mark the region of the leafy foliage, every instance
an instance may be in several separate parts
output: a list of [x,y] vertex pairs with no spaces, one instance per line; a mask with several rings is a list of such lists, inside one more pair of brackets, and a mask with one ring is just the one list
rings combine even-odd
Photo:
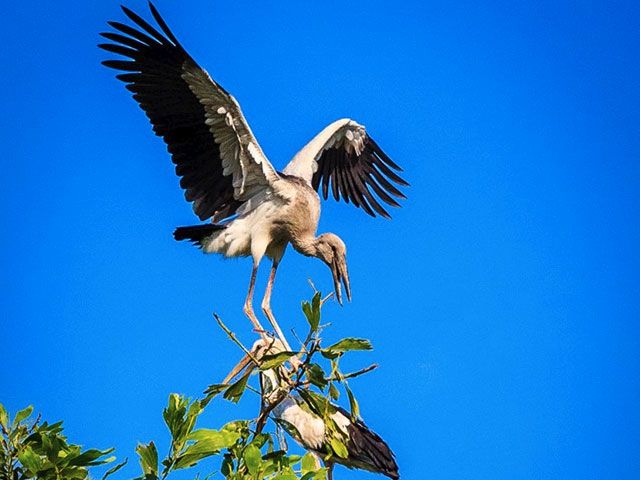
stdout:
[[[359,415],[358,403],[346,380],[371,371],[376,365],[351,373],[341,373],[339,362],[346,352],[372,349],[370,342],[364,339],[346,338],[323,348],[321,335],[325,327],[321,325],[321,310],[324,302],[318,291],[310,302],[303,302],[302,309],[309,327],[306,339],[300,342],[300,351],[264,355],[260,360],[253,359],[258,371],[277,369],[289,378],[288,387],[280,387],[273,398],[260,398],[260,410],[256,419],[235,421],[222,426],[219,430],[196,429],[196,420],[212,400],[220,395],[227,401],[237,403],[247,390],[259,393],[259,389],[251,386],[251,368],[240,374],[237,379],[228,384],[220,383],[210,385],[204,392],[204,398],[194,401],[172,393],[163,415],[172,438],[170,451],[160,463],[165,468],[158,474],[158,457],[153,442],[137,447],[143,474],[138,480],[163,479],[175,470],[197,466],[202,459],[212,456],[221,457],[219,473],[228,480],[297,480],[325,479],[327,469],[320,467],[314,456],[309,453],[303,456],[289,454],[287,447],[277,433],[281,427],[295,438],[299,436],[294,427],[280,420],[270,432],[266,430],[270,414],[277,405],[289,395],[297,395],[301,406],[324,420],[327,432],[327,461],[332,457],[347,458],[347,439],[332,417],[339,409],[333,402],[339,399],[341,385],[349,401],[351,416],[355,420]],[[217,321],[232,341],[238,344],[244,352],[249,352],[217,316]],[[292,356],[299,360],[294,363]]]
[[158,455],[154,442],[138,446],[137,450],[143,474],[135,480],[154,480],[166,478],[171,472],[196,466],[202,459],[214,455],[221,456],[220,472],[226,479],[267,479],[280,480],[304,478],[308,480],[316,478],[324,478],[324,469],[318,470],[312,457],[306,456],[287,455],[286,451],[275,448],[276,443],[272,434],[258,432],[251,428],[252,421],[243,420],[227,423],[220,430],[194,428],[197,418],[203,412],[202,401],[193,401],[176,394],[171,394],[164,415],[165,422],[171,434],[171,444],[169,453],[160,463],[164,468],[160,474]]
[[[345,338],[327,347],[323,347],[321,335],[325,327],[321,325],[321,311],[324,301],[317,291],[311,301],[302,303],[302,309],[310,329],[305,340],[300,342],[300,352],[283,352],[263,356],[256,366],[261,371],[277,368],[284,369],[288,382],[288,387],[279,387],[275,398],[262,398],[260,415],[248,424],[249,430],[255,425],[253,437],[242,437],[240,441],[244,446],[243,455],[233,455],[233,448],[224,454],[222,473],[229,479],[250,478],[268,478],[272,474],[284,479],[305,478],[323,478],[325,469],[317,469],[314,458],[310,455],[305,462],[313,461],[315,471],[306,462],[306,468],[295,469],[298,459],[294,456],[286,456],[283,450],[273,450],[274,439],[273,434],[261,433],[271,411],[288,396],[294,394],[300,398],[301,406],[324,420],[327,432],[327,460],[334,456],[347,458],[347,440],[343,431],[336,424],[332,416],[339,410],[332,402],[340,398],[340,384],[346,393],[349,403],[351,419],[356,420],[359,416],[359,405],[346,380],[374,370],[376,364],[352,373],[343,373],[340,369],[339,362],[346,352],[372,350],[372,345],[367,339]],[[221,392],[228,401],[237,402],[250,385],[250,369],[231,385],[215,384],[207,388],[202,403],[206,404]],[[293,426],[280,421],[279,424],[295,438],[299,436]],[[234,342],[239,343],[234,334],[218,319],[221,326]],[[258,461],[258,449],[262,455],[262,462],[272,462],[275,457],[279,462],[266,465]],[[297,362],[292,362],[292,357],[298,358]],[[243,350],[247,351],[246,347],[240,345]],[[256,445],[255,439],[261,439]]]
[[[2,434],[0,440],[0,478],[10,480],[40,479],[45,480],[81,480],[89,478],[89,468],[95,466],[113,462],[116,458],[109,455],[114,449],[101,450],[95,449],[82,450],[81,446],[68,443],[67,439],[63,434],[62,422],[52,423],[40,422],[40,417],[32,420],[33,406],[18,411],[12,421],[4,405],[0,404],[0,428]],[[123,462],[108,470],[103,477],[103,480],[121,468],[127,462]]]
[[[340,385],[347,394],[352,420],[359,417],[359,405],[346,380],[371,371],[376,365],[351,373],[341,373],[339,362],[348,351],[371,350],[371,343],[366,339],[345,338],[327,347],[322,346],[321,310],[324,301],[317,291],[310,302],[303,302],[302,309],[309,327],[305,341],[300,341],[299,352],[282,352],[264,356],[259,360],[251,357],[258,372],[275,369],[288,381],[275,388],[275,394],[262,397],[258,388],[250,386],[252,370],[248,369],[230,384],[220,383],[211,385],[205,390],[203,399],[192,400],[176,393],[170,395],[162,416],[171,437],[168,451],[162,459],[154,442],[141,443],[136,448],[142,474],[134,480],[164,480],[173,472],[198,466],[202,460],[215,455],[221,459],[218,473],[228,480],[317,480],[326,478],[327,472],[310,452],[303,456],[290,454],[282,435],[282,429],[299,439],[296,429],[282,420],[269,424],[272,410],[287,397],[293,395],[301,407],[323,419],[326,427],[326,461],[333,457],[347,458],[347,439],[332,417],[339,409],[333,402],[340,398]],[[90,478],[88,468],[115,461],[111,455],[112,449],[103,450],[91,449],[83,451],[80,446],[69,444],[62,434],[62,423],[47,424],[29,420],[33,409],[29,407],[17,413],[12,422],[4,408],[0,404],[0,425],[2,429],[2,447],[0,451],[0,480],[47,479],[83,480]],[[258,394],[260,410],[256,419],[232,421],[218,429],[196,428],[197,420],[212,400],[221,394],[225,400],[237,403],[248,389]],[[216,316],[221,327],[244,351],[248,351]],[[119,470],[127,461],[116,465],[105,473],[103,480]]]

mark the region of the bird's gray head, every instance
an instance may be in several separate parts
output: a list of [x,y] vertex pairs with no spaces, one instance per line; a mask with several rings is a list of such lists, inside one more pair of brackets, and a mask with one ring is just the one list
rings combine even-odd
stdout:
[[351,292],[346,260],[346,247],[343,241],[337,235],[330,233],[325,233],[316,238],[316,245],[317,257],[331,268],[334,284],[334,289],[338,301],[342,306],[342,298],[341,283],[343,283],[345,288],[347,299],[351,302]]

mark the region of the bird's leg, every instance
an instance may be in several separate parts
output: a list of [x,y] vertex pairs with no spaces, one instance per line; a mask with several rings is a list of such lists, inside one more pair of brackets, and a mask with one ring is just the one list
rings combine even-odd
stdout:
[[263,312],[274,329],[279,338],[282,342],[287,351],[292,351],[282,331],[274,317],[270,307],[270,302],[272,290],[278,265],[278,262],[274,260],[272,266],[264,296],[261,305]]
[[250,282],[248,293],[245,302],[243,309],[245,315],[249,318],[253,325],[255,330],[259,333],[262,338],[266,338],[265,332],[262,326],[256,316],[254,312],[252,303],[255,284],[258,267],[258,263],[254,262]]
[[333,480],[333,471],[334,463],[332,462],[326,462],[327,470],[327,479],[329,480]]
[[[276,273],[279,262],[275,259],[273,262],[264,296],[262,302],[261,306],[264,313],[270,323],[287,351],[292,351],[290,346],[284,335],[271,310],[270,303],[271,296]],[[297,357],[292,357],[291,362],[292,365],[296,371],[300,363]]]

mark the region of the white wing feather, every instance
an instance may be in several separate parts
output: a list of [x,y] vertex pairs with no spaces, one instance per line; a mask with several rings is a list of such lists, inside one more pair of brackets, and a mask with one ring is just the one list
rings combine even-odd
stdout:
[[292,175],[305,179],[310,185],[314,173],[317,171],[318,165],[317,161],[325,150],[334,147],[338,148],[343,147],[349,152],[353,151],[358,155],[363,151],[366,134],[365,127],[350,119],[346,118],[335,121],[327,126],[296,154],[286,167],[283,172],[288,175]]
[[219,146],[224,175],[231,175],[234,189],[234,196],[237,200],[246,201],[279,179],[278,174],[266,157],[254,136],[235,98],[220,89],[205,70],[200,69],[205,75],[189,71],[184,72],[182,76],[205,109],[205,122]]

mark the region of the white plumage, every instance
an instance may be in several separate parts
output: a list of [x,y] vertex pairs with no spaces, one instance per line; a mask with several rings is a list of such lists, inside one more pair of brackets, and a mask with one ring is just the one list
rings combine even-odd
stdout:
[[346,263],[346,247],[340,238],[330,233],[316,236],[320,210],[318,190],[326,200],[330,191],[336,200],[343,199],[373,216],[390,217],[380,202],[393,206],[400,206],[394,198],[405,198],[397,186],[408,184],[395,172],[401,169],[380,148],[359,123],[345,118],[330,124],[298,152],[282,172],[278,172],[267,159],[244,117],[237,101],[191,58],[151,3],[151,12],[161,31],[124,6],[123,10],[136,27],[109,21],[115,31],[100,34],[112,42],[100,45],[103,49],[124,56],[129,60],[108,60],[102,63],[123,72],[116,77],[124,82],[151,121],[155,133],[165,140],[187,199],[198,217],[213,223],[177,228],[174,235],[177,240],[190,240],[209,253],[219,253],[229,257],[248,256],[253,257],[253,268],[244,310],[257,330],[264,332],[253,310],[252,302],[257,267],[265,255],[272,259],[272,269],[262,303],[263,311],[286,346],[286,341],[270,310],[270,298],[277,267],[288,244],[302,254],[319,258],[331,268],[337,300],[342,303],[342,283],[350,300],[351,293]]
[[[302,445],[315,451],[321,450],[323,445],[328,441],[325,423],[321,418],[300,406],[300,403],[304,401],[298,397],[292,395],[287,397],[274,408],[273,414],[278,420],[282,420],[295,427],[299,436]],[[351,420],[341,412],[337,412],[331,415],[332,419],[340,429],[345,436],[349,436],[348,428],[351,424]],[[268,371],[262,375],[268,374]]]
[[[347,450],[346,459],[332,454],[331,439],[325,420],[311,409],[299,395],[289,392],[287,384],[284,380],[288,374],[281,366],[260,371],[260,380],[262,392],[263,408],[271,408],[271,416],[302,446],[325,460],[331,470],[333,462],[339,463],[351,468],[358,468],[380,473],[394,479],[399,478],[398,469],[394,456],[387,444],[360,420],[352,420],[345,410],[333,405],[334,412],[330,416]],[[250,355],[245,356],[232,370],[223,383],[227,383],[245,370],[257,367],[252,360],[260,361],[266,355],[273,355],[287,350],[285,345],[277,339],[260,339],[254,343]]]

